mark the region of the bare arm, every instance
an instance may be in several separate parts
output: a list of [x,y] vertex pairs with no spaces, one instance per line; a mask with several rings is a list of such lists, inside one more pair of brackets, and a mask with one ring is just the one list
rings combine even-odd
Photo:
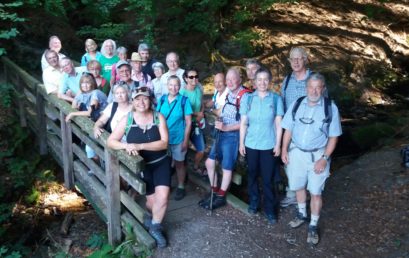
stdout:
[[289,163],[288,152],[289,143],[290,143],[292,136],[292,132],[288,130],[285,130],[283,138],[283,141],[281,151],[281,158],[284,164],[286,165]]
[[108,121],[109,120],[109,116],[104,113],[102,113],[102,114],[96,122],[95,122],[93,130],[94,132],[94,137],[97,138],[100,136],[104,129],[103,128]]
[[62,99],[67,101],[71,103],[72,101],[73,103],[74,98],[71,97],[65,94],[59,93],[57,95],[59,99]]
[[240,126],[240,132],[239,151],[242,156],[245,156],[246,154],[246,152],[244,142],[247,131],[248,125],[248,119],[246,115],[242,115],[241,117]]
[[[323,155],[330,157],[333,152],[335,149],[338,139],[338,137],[329,137],[328,142],[327,144],[324,152]],[[315,162],[314,167],[314,172],[318,174],[324,171],[328,163],[324,158],[321,158]]]
[[282,131],[281,123],[282,119],[282,116],[276,116],[275,119],[275,123],[276,139],[276,143],[273,152],[274,152],[274,156],[276,157],[280,156],[281,149]]
[[184,138],[182,146],[182,151],[183,151],[187,150],[191,128],[192,120],[192,116],[190,115],[185,115],[185,125]]

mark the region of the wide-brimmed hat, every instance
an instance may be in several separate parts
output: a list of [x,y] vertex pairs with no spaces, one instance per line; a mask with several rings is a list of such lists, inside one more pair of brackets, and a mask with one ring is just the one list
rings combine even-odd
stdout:
[[145,62],[143,61],[145,61],[141,56],[139,53],[135,52],[133,52],[131,56],[131,61]]
[[144,86],[145,87],[140,87],[133,91],[131,96],[132,98],[132,100],[138,96],[142,95],[145,96],[150,97],[150,91],[148,87]]
[[116,63],[116,67],[117,69],[124,65],[126,65],[130,67],[130,65],[127,61],[121,60]]

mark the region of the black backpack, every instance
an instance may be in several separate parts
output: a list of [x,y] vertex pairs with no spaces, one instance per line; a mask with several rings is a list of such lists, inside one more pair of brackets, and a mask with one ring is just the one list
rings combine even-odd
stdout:
[[[331,107],[332,101],[328,97],[324,97],[324,111],[325,117],[323,121],[323,123],[327,123],[329,127],[330,122],[331,124],[332,118],[332,111]],[[306,97],[307,96],[302,96],[304,97],[301,97],[296,100],[292,110],[292,118],[294,122],[295,120],[295,116],[298,109],[301,103]]]

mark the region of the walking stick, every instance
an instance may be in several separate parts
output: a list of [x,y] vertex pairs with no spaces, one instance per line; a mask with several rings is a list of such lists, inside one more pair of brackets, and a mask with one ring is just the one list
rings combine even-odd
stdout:
[[[216,170],[216,164],[213,173],[213,179],[211,183],[211,188],[210,205],[210,215],[212,215],[213,205],[213,198],[214,194],[213,185],[214,184],[217,171]],[[218,146],[219,144],[220,130],[215,128],[215,162],[217,162]],[[220,117],[216,120],[218,121],[222,121],[222,118]]]

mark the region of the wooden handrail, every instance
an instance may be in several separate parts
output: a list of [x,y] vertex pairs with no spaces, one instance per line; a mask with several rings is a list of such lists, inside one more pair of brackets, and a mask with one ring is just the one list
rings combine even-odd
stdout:
[[[47,153],[47,146],[53,155],[57,155],[56,159],[64,169],[64,183],[67,188],[72,189],[74,184],[78,184],[89,201],[99,207],[98,211],[104,213],[103,216],[107,223],[109,243],[116,244],[121,241],[122,224],[124,224],[124,219],[132,213],[133,221],[142,221],[140,213],[142,209],[136,202],[131,203],[132,198],[124,197],[125,192],[120,192],[120,177],[131,185],[141,194],[145,194],[145,184],[135,175],[143,169],[143,159],[139,156],[130,156],[123,150],[117,151],[107,148],[106,144],[109,134],[105,131],[97,140],[93,136],[94,122],[86,117],[74,117],[72,122],[65,122],[66,115],[75,110],[65,101],[61,100],[54,94],[47,95],[43,84],[6,57],[1,57],[1,61],[4,67],[6,83],[12,83],[18,93],[17,103],[20,117],[20,121],[23,126],[29,126],[37,135],[40,154],[43,155]],[[73,142],[74,136],[95,146],[100,145],[103,150],[101,157],[104,161],[105,169],[101,168],[104,173],[98,174],[105,180],[98,180],[87,174],[86,167],[90,168],[97,166],[92,159],[87,159],[83,149]],[[137,226],[138,231],[134,232],[138,239],[146,240],[145,245],[151,247],[154,240],[144,231],[141,226]],[[136,207],[134,212],[129,213],[124,217],[121,213],[121,204],[124,200],[127,207]],[[47,135],[47,124],[51,128],[62,130],[53,135]],[[105,188],[105,192],[100,190]]]

